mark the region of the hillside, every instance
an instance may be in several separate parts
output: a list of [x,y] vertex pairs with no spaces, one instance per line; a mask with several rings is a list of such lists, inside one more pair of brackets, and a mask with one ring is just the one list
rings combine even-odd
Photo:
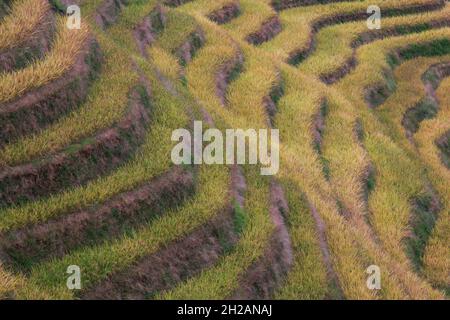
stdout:
[[[445,299],[450,293],[450,2],[441,0],[20,0],[0,0],[0,299]],[[191,164],[173,164],[174,132],[183,128],[194,134],[199,120],[206,129],[279,130],[279,167],[275,175],[261,175],[263,163]],[[81,28],[68,28],[67,6],[76,4],[81,10]],[[381,8],[381,29],[369,29],[367,8],[373,4]],[[370,288],[367,281],[374,266],[381,271],[380,288]],[[74,265],[80,272],[80,289],[67,286]]]

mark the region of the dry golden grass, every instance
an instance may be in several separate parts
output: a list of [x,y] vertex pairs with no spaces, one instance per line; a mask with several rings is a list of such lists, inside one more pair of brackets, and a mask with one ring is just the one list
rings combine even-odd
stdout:
[[[404,277],[405,268],[396,265],[374,241],[368,233],[366,226],[362,225],[360,220],[345,221],[340,214],[335,193],[324,177],[319,157],[313,146],[312,135],[313,117],[319,110],[322,99],[322,95],[316,93],[315,103],[303,96],[306,94],[310,95],[321,87],[311,79],[302,80],[297,76],[295,83],[304,90],[297,89],[296,94],[304,93],[292,102],[298,107],[285,114],[290,109],[283,109],[285,96],[280,101],[280,112],[278,119],[283,119],[283,124],[280,128],[283,139],[281,154],[283,158],[280,175],[286,179],[293,179],[305,193],[311,205],[315,207],[325,223],[327,241],[332,257],[332,262],[339,279],[344,295],[348,298],[360,299],[365,298],[389,298],[426,297],[428,294],[414,289],[418,282],[410,272]],[[367,289],[364,280],[364,271],[370,264],[376,264],[380,266],[383,273],[383,289],[377,294]],[[311,124],[300,131],[297,125],[303,112],[303,121],[307,121]],[[296,276],[300,279],[304,275],[300,273]]]
[[[412,148],[402,134],[399,120],[407,107],[422,95],[419,76],[426,65],[442,58],[418,59],[397,69],[398,89],[378,110],[370,110],[365,100],[366,88],[386,83],[386,72],[392,71],[387,59],[389,53],[414,43],[450,38],[449,27],[378,41],[357,50],[358,67],[334,86],[326,86],[314,77],[334,68],[349,55],[349,43],[363,30],[357,22],[329,28],[318,34],[318,51],[298,69],[284,63],[291,51],[307,47],[312,23],[323,16],[364,11],[370,1],[354,1],[289,9],[280,13],[284,31],[269,42],[257,47],[248,44],[244,39],[260,27],[262,22],[276,14],[268,0],[240,0],[242,14],[221,27],[206,18],[207,14],[230,1],[193,1],[170,11],[170,25],[148,50],[150,61],[140,58],[132,34],[132,27],[153,9],[156,1],[140,1],[126,7],[116,23],[104,32],[95,27],[92,15],[101,0],[95,0],[82,6],[107,58],[101,77],[94,85],[87,103],[77,111],[35,136],[26,138],[3,149],[0,157],[6,164],[27,161],[63,147],[114,122],[122,113],[127,92],[137,81],[136,65],[151,82],[153,114],[152,125],[142,146],[130,162],[108,175],[81,187],[74,187],[45,199],[0,210],[0,232],[47,220],[77,209],[102,203],[120,192],[128,191],[170,169],[171,131],[188,125],[190,116],[197,117],[207,110],[217,128],[264,128],[268,126],[264,100],[276,85],[283,82],[283,96],[278,100],[275,127],[280,129],[280,170],[276,178],[283,187],[291,210],[286,220],[292,243],[294,265],[274,296],[279,299],[316,299],[344,297],[350,299],[442,299],[445,295],[438,290],[448,286],[449,254],[449,173],[440,160],[439,150],[432,142],[450,128],[448,79],[442,83],[437,93],[442,108],[436,118],[424,121],[414,138],[418,149]],[[68,264],[79,264],[83,270],[83,286],[94,286],[112,273],[125,271],[130,265],[206,223],[228,203],[229,168],[216,166],[200,166],[196,194],[179,207],[168,211],[147,225],[98,245],[82,247],[60,258],[33,265],[27,277],[0,269],[0,296],[13,293],[19,298],[75,298],[79,297],[65,287],[65,271]],[[161,299],[188,298],[226,298],[240,286],[240,278],[252,263],[261,257],[274,229],[268,212],[270,179],[260,176],[258,167],[243,166],[247,187],[244,213],[246,218],[239,242],[212,267],[155,297]],[[442,197],[444,206],[425,250],[422,270],[416,271],[407,254],[404,242],[411,230],[412,198],[421,195],[428,180]],[[9,99],[45,81],[43,71],[48,79],[62,70],[56,63],[43,67],[44,59],[37,72],[32,67],[25,69],[34,80],[4,91],[21,73],[5,75],[0,85],[0,93]],[[187,65],[182,67],[173,54],[178,45],[197,27],[205,31],[206,42]],[[227,86],[225,106],[216,92],[217,71],[240,54],[244,57],[243,68]],[[420,24],[447,15],[448,5],[444,11],[385,19],[388,26],[410,23],[407,18],[415,17]],[[374,292],[366,287],[366,268],[373,264],[380,266],[382,274],[382,289]],[[325,100],[328,104],[321,147],[315,146],[315,117],[320,111]],[[431,0],[380,1],[383,10],[436,2]],[[370,164],[376,169],[370,193],[366,194],[364,175]],[[341,40],[336,61],[332,61],[329,46],[337,34]],[[164,87],[153,66],[173,82],[171,88]],[[60,34],[60,50],[72,55],[76,48],[66,47]],[[339,288],[334,288],[327,268],[337,276]],[[414,78],[413,92],[406,88],[409,78]],[[324,260],[324,249],[330,253],[330,261]],[[110,103],[103,112],[101,107],[106,100]],[[362,137],[355,128],[361,124]],[[79,42],[87,35],[80,31]],[[55,54],[49,61],[58,60]]]
[[250,0],[240,0],[241,14],[236,18],[232,20],[223,27],[228,30],[238,39],[245,39],[249,35],[254,32],[258,31],[263,23],[269,19],[276,16],[276,12],[270,5],[271,0],[262,0],[258,1]]
[[[382,125],[367,108],[364,98],[364,91],[368,86],[377,84],[383,81],[383,71],[389,68],[385,58],[387,53],[409,43],[429,41],[447,36],[449,29],[441,29],[420,34],[384,40],[362,48],[358,51],[359,67],[336,86],[340,91],[349,93],[355,109],[352,113],[360,117],[364,128],[364,146],[376,171],[375,186],[369,197],[368,207],[370,212],[369,221],[389,254],[385,257],[391,257],[400,264],[410,277],[415,279],[414,284],[410,283],[410,291],[417,297],[427,293],[433,295],[437,294],[422,280],[417,278],[408,270],[412,270],[404,250],[403,242],[409,229],[409,218],[412,210],[410,200],[422,192],[424,184],[423,173],[417,163],[408,157],[385,132]],[[359,175],[353,166],[349,166],[346,175],[353,174],[355,183],[362,183]],[[348,191],[347,198],[353,201],[358,198],[358,194],[353,193],[354,185],[344,186]],[[349,161],[353,161],[353,154],[347,155]],[[336,115],[332,113],[328,118],[332,118]],[[341,165],[347,165],[344,160]],[[340,134],[338,129],[335,134]],[[338,135],[333,139],[339,139]],[[331,157],[329,161],[335,161]],[[349,178],[341,176],[339,178]]]
[[[229,85],[227,92],[228,107],[221,106],[216,94],[215,85],[216,74],[222,65],[237,55],[238,44],[233,41],[211,22],[199,16],[199,20],[206,33],[207,42],[186,69],[186,76],[189,90],[205,109],[212,115],[216,125],[219,129],[234,128],[266,128],[266,116],[264,112],[263,100],[276,80],[276,69],[266,67],[271,62],[258,55],[256,50],[243,42],[238,43],[244,57],[243,73]],[[262,255],[269,239],[273,226],[268,215],[268,178],[259,176],[259,171],[257,167],[245,169],[247,187],[244,211],[248,220],[243,229],[240,240],[230,254],[223,257],[216,266],[204,272],[198,277],[193,278],[170,291],[162,294],[157,298],[174,299],[190,297],[196,299],[222,299],[228,297],[239,285],[239,279],[248,267]],[[266,68],[260,68],[264,64]]]
[[82,24],[82,28],[73,30],[66,28],[66,22],[64,18],[59,18],[57,26],[58,32],[52,49],[44,60],[40,60],[33,63],[24,69],[8,73],[0,74],[0,104],[11,100],[34,88],[40,87],[60,77],[73,66],[78,55],[82,50],[89,33],[88,24]]
[[[369,0],[362,1],[342,2],[331,3],[326,5],[316,5],[296,8],[285,10],[280,13],[280,17],[283,27],[283,31],[270,41],[261,45],[261,47],[280,59],[286,61],[292,53],[298,50],[304,50],[309,47],[313,25],[317,21],[325,18],[337,16],[341,14],[346,14],[366,12],[368,6],[374,4]],[[378,0],[377,4],[383,12],[390,10],[400,9],[406,6],[419,5],[437,3],[437,0],[406,0],[402,1],[394,0]]]
[[[304,61],[299,65],[299,69],[304,72],[318,76],[329,73],[337,69],[346,63],[346,61],[352,57],[353,51],[351,46],[352,42],[357,40],[360,35],[368,32],[366,20],[334,25],[323,29],[319,31],[316,37],[316,47],[313,53]],[[450,4],[447,4],[442,10],[430,12],[427,11],[416,14],[383,18],[381,31],[393,29],[400,33],[413,33],[426,30],[430,28],[432,23],[437,21],[450,20]]]
[[417,104],[426,95],[424,83],[421,78],[430,66],[450,58],[450,56],[442,57],[421,57],[404,63],[395,70],[394,75],[397,84],[397,88],[393,94],[387,98],[385,102],[377,108],[377,115],[386,125],[389,133],[399,145],[403,147],[408,153],[412,154],[416,153],[416,148],[412,142],[407,139],[406,130],[402,123],[403,118],[407,110]]
[[195,0],[197,1],[188,2],[180,8],[180,11],[188,13],[194,15],[207,16],[211,13],[227,5],[237,3],[239,4],[240,0],[217,0],[213,1],[207,0]]
[[448,170],[441,161],[439,150],[433,142],[450,129],[448,110],[448,79],[443,81],[438,91],[438,96],[441,107],[437,116],[432,119],[424,120],[420,125],[420,129],[413,137],[413,141],[407,139],[405,129],[402,125],[402,120],[406,110],[417,104],[426,94],[422,76],[433,65],[449,61],[449,56],[442,57],[418,58],[403,64],[394,72],[397,80],[397,89],[377,111],[378,116],[388,127],[389,133],[395,140],[410,156],[415,157],[424,164],[427,176],[431,184],[438,193],[441,203],[441,208],[438,214],[438,219],[428,241],[424,258],[420,257],[423,264],[423,272],[432,283],[438,287],[445,288],[449,281],[448,269],[450,260],[446,244],[449,240],[448,236],[449,206],[450,175]]
[[[342,92],[349,92],[355,109],[351,114],[361,117],[365,134],[364,145],[377,172],[376,181],[376,186],[369,198],[370,221],[373,226],[390,253],[400,260],[406,260],[401,243],[406,234],[408,228],[410,209],[410,199],[421,193],[422,181],[420,174],[420,170],[415,163],[408,158],[390,138],[383,133],[382,126],[367,109],[364,99],[365,89],[371,85],[375,86],[384,81],[383,71],[389,68],[385,57],[389,52],[412,42],[429,41],[447,36],[449,29],[445,29],[435,30],[416,35],[394,38],[375,42],[358,50],[358,56],[359,64],[357,69],[335,86]],[[350,201],[361,198],[360,193],[355,193],[355,184],[362,184],[360,172],[349,162],[343,161],[338,165],[347,167],[341,169],[342,174],[336,179],[349,179],[353,176],[354,184],[342,185],[338,188],[349,190],[346,198]],[[338,129],[332,137],[338,140],[341,136]],[[355,158],[352,154],[345,154],[349,161]],[[334,142],[330,142],[330,146],[335,147],[339,146]],[[409,173],[409,179],[405,181],[405,173]],[[330,119],[334,118],[334,114],[330,114]],[[347,125],[342,125],[342,131]],[[330,156],[329,161],[335,161]]]
[[442,208],[432,234],[428,242],[423,260],[425,274],[432,283],[440,287],[448,289],[450,281],[449,268],[450,270],[450,257],[448,246],[450,239],[450,171],[443,164],[440,157],[440,151],[433,142],[444,134],[450,130],[450,94],[448,89],[450,86],[450,78],[446,78],[440,85],[437,91],[437,96],[440,106],[439,112],[435,118],[423,121],[419,131],[415,134],[414,138],[418,145],[418,149],[421,157],[430,167],[429,173],[430,179],[437,190],[440,196],[442,203]]
[[26,39],[33,37],[34,32],[39,23],[43,21],[46,15],[52,14],[49,1],[45,0],[18,0],[13,2],[11,13],[2,20],[0,24],[0,52],[6,49],[14,47],[21,43]]

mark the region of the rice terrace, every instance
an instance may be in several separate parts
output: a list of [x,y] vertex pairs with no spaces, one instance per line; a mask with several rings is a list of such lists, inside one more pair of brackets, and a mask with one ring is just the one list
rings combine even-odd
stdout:
[[[0,300],[156,299],[238,300],[449,299],[450,289],[450,1],[440,0],[0,0]],[[226,131],[233,129],[242,135],[229,140]],[[173,162],[175,152],[182,159],[203,161]],[[268,174],[262,174],[267,167],[276,168]],[[203,131],[193,130],[200,123]]]

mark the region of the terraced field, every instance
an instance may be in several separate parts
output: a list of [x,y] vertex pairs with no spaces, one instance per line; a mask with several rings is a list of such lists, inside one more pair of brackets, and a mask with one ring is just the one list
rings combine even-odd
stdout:
[[[11,0],[0,0],[0,299],[445,299],[450,293],[450,2],[440,0]],[[278,129],[280,165],[276,176],[260,175],[260,165],[173,165],[171,132],[182,127],[192,131],[196,120],[209,128]],[[81,7],[81,29],[69,29],[66,24],[66,7],[73,4]],[[381,272],[381,287],[374,290],[367,285],[367,269],[375,264]],[[369,5],[381,7],[381,29],[368,29]],[[68,288],[68,266],[77,266],[81,272],[81,289]]]

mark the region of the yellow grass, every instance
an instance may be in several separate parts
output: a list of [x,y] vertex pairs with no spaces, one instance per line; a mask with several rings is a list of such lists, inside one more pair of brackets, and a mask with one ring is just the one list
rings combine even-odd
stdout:
[[[0,233],[53,218],[80,209],[103,203],[118,193],[128,191],[170,169],[171,131],[185,126],[204,109],[210,114],[217,128],[265,128],[269,124],[263,100],[282,80],[284,92],[278,103],[274,126],[280,129],[280,171],[275,178],[283,186],[290,210],[286,222],[292,242],[294,264],[274,296],[278,299],[319,299],[341,297],[326,272],[329,266],[335,271],[344,299],[442,299],[444,294],[432,286],[445,290],[449,281],[449,170],[442,165],[438,148],[432,143],[450,128],[448,80],[444,80],[438,92],[441,109],[436,118],[424,121],[414,138],[418,149],[413,148],[404,137],[400,122],[405,110],[423,95],[420,76],[426,66],[443,58],[419,58],[396,69],[397,91],[377,110],[369,110],[364,97],[366,88],[384,83],[391,68],[386,58],[389,53],[413,43],[423,43],[450,37],[449,27],[376,41],[357,50],[358,67],[332,87],[320,83],[315,77],[333,70],[352,54],[349,44],[364,30],[362,21],[326,28],[317,34],[318,48],[298,69],[284,63],[291,52],[307,47],[312,24],[320,18],[341,13],[365,11],[370,1],[355,1],[294,8],[280,12],[284,31],[266,44],[256,47],[247,44],[245,38],[260,27],[263,22],[276,14],[268,0],[240,0],[242,15],[222,27],[204,17],[230,1],[193,1],[169,11],[169,23],[152,47],[148,49],[149,61],[142,59],[132,38],[133,27],[154,8],[155,1],[130,4],[122,13],[117,23],[104,32],[95,27],[92,17],[99,0],[84,3],[83,8],[105,54],[105,61],[100,79],[93,84],[87,102],[76,111],[36,135],[7,146],[0,154],[0,163],[17,164],[59,150],[112,124],[121,117],[126,107],[128,91],[137,83],[137,68],[150,79],[152,91],[152,122],[142,146],[129,162],[107,176],[37,201],[0,210]],[[111,274],[126,271],[132,264],[209,222],[229,201],[228,193],[230,174],[228,167],[200,166],[195,195],[180,206],[131,232],[97,245],[78,248],[63,257],[33,265],[27,277],[0,268],[0,297],[14,295],[19,298],[78,298],[77,293],[67,290],[65,270],[70,263],[83,267],[83,287],[94,286]],[[247,218],[239,242],[212,267],[158,295],[159,299],[191,298],[219,299],[228,297],[241,285],[240,280],[250,265],[259,259],[269,243],[273,227],[269,213],[269,178],[260,176],[258,167],[243,166],[247,187],[244,212]],[[422,194],[428,180],[443,199],[443,208],[425,250],[422,269],[417,273],[406,252],[405,241],[411,230],[412,199]],[[240,52],[244,58],[243,70],[228,84],[225,107],[216,93],[216,75],[223,65],[236,57]],[[179,45],[198,27],[205,32],[206,42],[188,65],[183,69],[174,54]],[[384,27],[421,24],[448,16],[448,6],[442,11],[383,19]],[[322,145],[318,149],[314,144],[314,118],[320,111],[325,100],[328,106]],[[373,264],[380,266],[382,274],[382,289],[376,291],[368,290],[366,268]],[[382,10],[435,2],[431,0],[379,1]],[[374,185],[366,201],[363,175],[370,163],[375,169]],[[154,65],[172,81],[173,90],[166,89],[157,77]],[[316,210],[324,225],[324,235],[320,234],[312,210]],[[325,264],[322,249],[324,245],[330,252],[330,266]],[[354,128],[360,123],[365,136],[360,140]],[[22,93],[15,87],[13,96]]]
[[51,14],[51,10],[49,1],[43,0],[17,0],[12,3],[11,13],[6,16],[0,23],[0,52],[6,49],[14,47],[21,43],[25,40],[33,37],[35,31],[38,24],[43,21],[46,15]]
[[[329,17],[350,13],[366,12],[368,6],[374,4],[368,0],[347,2],[340,2],[323,5],[316,5],[304,7],[300,7],[282,11],[280,17],[283,27],[283,31],[272,40],[260,46],[281,60],[287,60],[290,54],[298,50],[304,50],[309,46],[310,36],[314,22]],[[414,5],[436,3],[434,0],[409,0],[405,1],[391,0],[378,0],[377,4],[383,12],[390,9],[400,9],[408,5]]]
[[[423,34],[407,36],[379,41],[358,50],[358,57],[359,63],[358,68],[340,83],[335,86],[343,92],[348,92],[355,106],[360,106],[354,112],[361,118],[365,134],[364,143],[371,161],[376,170],[376,185],[369,198],[369,221],[389,254],[396,260],[404,264],[409,270],[407,258],[404,251],[403,240],[407,234],[411,207],[410,200],[421,193],[423,186],[423,175],[416,162],[409,158],[383,131],[383,126],[368,110],[363,99],[365,88],[383,81],[382,71],[388,68],[385,57],[388,52],[412,42],[429,41],[435,38],[443,37],[448,34],[448,29],[428,31]],[[356,186],[360,180],[358,173],[352,166],[348,166],[346,175],[353,175]],[[346,188],[348,193],[347,198],[352,201],[358,198],[358,194],[352,191],[353,185],[339,187]],[[340,139],[339,130],[336,129],[334,139]],[[346,155],[349,160],[354,158],[353,154]],[[422,281],[418,280],[417,285],[425,285]],[[330,113],[329,118],[335,117],[335,113]],[[341,164],[347,166],[344,160]],[[339,176],[339,179],[348,177]],[[427,292],[432,293],[428,287]],[[420,292],[416,288],[414,292]],[[333,157],[328,160],[334,161]],[[343,127],[349,125],[344,123]]]
[[249,35],[254,32],[258,31],[263,23],[277,14],[270,5],[271,0],[262,0],[258,1],[250,0],[240,0],[241,11],[241,15],[227,23],[224,27],[228,30],[238,39],[245,39]]
[[450,261],[450,255],[448,249],[448,244],[450,240],[450,171],[443,164],[440,158],[440,151],[433,142],[450,129],[450,95],[448,89],[450,85],[450,78],[446,78],[440,85],[437,91],[437,96],[440,106],[439,114],[434,118],[423,121],[419,130],[414,137],[418,145],[418,149],[421,157],[430,167],[429,175],[432,182],[439,194],[442,202],[442,209],[440,213],[433,232],[428,243],[423,260],[424,264],[424,271],[428,279],[434,284],[440,287],[448,289],[450,281],[449,275]]
[[40,60],[35,62],[24,69],[5,74],[0,74],[0,102],[6,102],[34,88],[40,87],[51,81],[60,77],[73,66],[79,53],[83,48],[89,32],[87,24],[83,24],[81,30],[71,30],[65,27],[65,19],[60,18],[57,25],[58,33],[56,37],[55,42],[51,51],[44,60]]
[[111,273],[121,271],[140,258],[156,252],[165,244],[191,232],[197,227],[209,221],[221,209],[226,205],[226,192],[228,188],[228,171],[225,167],[205,166],[200,169],[198,189],[194,198],[179,208],[170,211],[147,226],[143,226],[138,230],[121,238],[104,243],[95,247],[81,249],[59,259],[38,265],[32,270],[26,286],[19,289],[18,297],[25,299],[42,299],[43,294],[55,299],[64,299],[73,298],[74,291],[68,290],[65,284],[65,271],[68,265],[74,264],[79,265],[83,272],[83,286],[89,287],[104,279]]
[[18,206],[1,210],[0,217],[0,231],[4,231],[34,222],[43,221],[74,209],[102,202],[119,193],[129,190],[169,169],[171,165],[170,154],[173,144],[170,140],[172,130],[186,126],[187,119],[183,109],[187,100],[182,101],[178,98],[171,97],[156,81],[152,74],[154,69],[142,63],[142,67],[148,73],[149,77],[153,77],[154,87],[158,89],[152,98],[155,115],[149,132],[141,148],[131,161],[110,175],[91,182],[85,186],[73,188],[59,194],[55,194],[48,198]]
[[[313,117],[319,110],[325,89],[312,79],[296,75],[292,68],[288,68],[286,78],[286,95],[279,101],[280,110],[276,120],[281,124],[282,148],[280,153],[282,157],[282,165],[280,174],[282,178],[291,180],[303,190],[310,204],[316,208],[325,224],[326,236],[332,257],[332,264],[338,276],[343,292],[347,298],[376,298],[377,296],[374,292],[370,292],[365,285],[365,270],[370,264],[386,265],[380,253],[375,251],[370,244],[370,239],[365,238],[363,231],[358,229],[344,221],[340,215],[334,193],[325,179],[319,157],[313,146],[312,135]],[[386,276],[387,280],[383,287],[382,296],[393,298],[400,298],[403,294],[394,276]],[[292,281],[305,281],[304,275],[296,271],[288,278]],[[323,268],[316,260],[312,270]],[[381,269],[388,274],[391,273],[387,267]],[[308,123],[308,125],[298,127],[297,123]],[[288,90],[291,85],[292,91]]]
[[[366,20],[330,26],[323,29],[317,34],[316,39],[317,42],[315,51],[303,63],[299,65],[299,70],[318,76],[334,71],[343,65],[347,59],[351,58],[353,51],[351,45],[353,41],[357,40],[359,35],[369,31],[367,28]],[[450,4],[446,4],[446,6],[441,10],[433,12],[424,12],[417,14],[394,17],[382,18],[382,28],[380,32],[387,29],[398,28],[417,27],[426,29],[430,22],[435,22],[441,20],[450,20]]]
[[195,0],[197,1],[188,2],[180,8],[180,11],[186,12],[195,15],[199,15],[206,16],[215,11],[227,5],[241,2],[237,0],[217,0],[213,1],[207,0]]
[[[222,64],[236,55],[236,43],[231,42],[227,45],[224,41],[222,33],[210,22],[205,19],[200,18],[203,29],[207,30],[207,42],[186,69],[188,87],[195,97],[214,118],[219,129],[234,128],[265,128],[266,118],[262,104],[264,96],[267,95],[276,78],[275,70],[261,68],[261,57],[255,54],[254,49],[244,43],[240,44],[245,58],[244,71],[229,87],[227,96],[229,103],[228,108],[224,108],[219,102],[215,92],[215,74]],[[223,257],[215,267],[190,280],[171,291],[160,295],[159,298],[170,299],[184,297],[213,299],[218,298],[227,298],[239,285],[239,278],[251,264],[261,256],[269,238],[273,226],[270,221],[268,210],[268,179],[260,176],[258,167],[245,169],[248,189],[246,193],[245,205],[244,209],[249,220],[244,229],[240,241],[229,255]],[[265,61],[266,66],[271,61]]]
[[221,260],[212,268],[204,271],[198,277],[194,277],[172,290],[161,294],[156,297],[158,299],[225,299],[231,296],[238,287],[240,283],[240,277],[245,276],[244,272],[262,255],[273,228],[269,217],[268,186],[267,179],[260,176],[258,168],[254,167],[245,174],[247,185],[244,213],[248,216],[248,221],[242,233],[239,243],[235,246],[230,254],[223,256]]
[[36,157],[59,150],[72,143],[78,142],[80,138],[88,137],[100,129],[107,128],[120,119],[127,109],[128,95],[133,85],[137,84],[138,76],[136,72],[130,71],[132,64],[128,55],[124,52],[118,51],[112,42],[103,35],[97,37],[105,57],[100,76],[92,85],[86,102],[79,108],[35,135],[25,137],[5,147],[0,154],[0,163],[13,165],[30,161]]

